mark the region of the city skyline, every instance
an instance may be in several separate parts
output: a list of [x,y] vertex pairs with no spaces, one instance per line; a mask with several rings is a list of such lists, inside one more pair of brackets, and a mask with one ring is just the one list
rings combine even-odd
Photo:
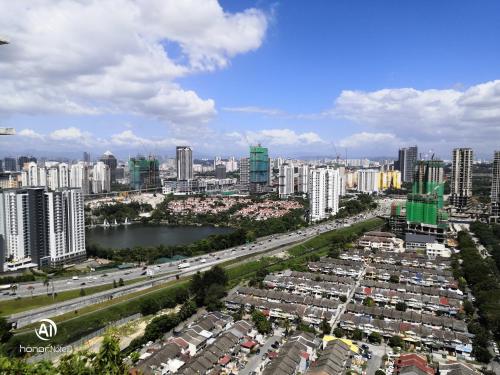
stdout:
[[[228,155],[243,156],[249,145],[260,142],[270,148],[272,154],[299,157],[329,156],[370,157],[395,155],[399,148],[418,144],[423,153],[434,152],[445,160],[455,147],[472,147],[477,157],[490,159],[500,132],[498,50],[494,46],[500,8],[496,2],[486,2],[480,8],[465,2],[390,4],[372,5],[366,1],[356,5],[341,2],[317,4],[313,7],[297,7],[285,2],[268,4],[257,1],[188,3],[164,2],[165,12],[152,12],[159,4],[136,4],[123,0],[58,6],[58,16],[54,15],[54,4],[42,1],[26,7],[8,3],[0,18],[5,26],[1,34],[10,41],[0,49],[3,73],[0,79],[0,125],[17,129],[17,135],[0,139],[0,147],[6,153],[55,154],[59,156],[89,150],[95,155],[110,149],[119,157],[138,154],[173,154],[176,144],[190,144],[200,157],[219,154],[222,149]],[[80,22],[81,14],[105,21],[98,29]],[[191,14],[186,27],[174,22],[177,14]],[[47,17],[52,27],[37,27],[37,17]],[[421,26],[416,16],[426,14],[427,24]],[[114,14],[106,11],[112,7],[121,11]],[[226,32],[236,26],[241,33]],[[91,49],[84,41],[94,39]]]

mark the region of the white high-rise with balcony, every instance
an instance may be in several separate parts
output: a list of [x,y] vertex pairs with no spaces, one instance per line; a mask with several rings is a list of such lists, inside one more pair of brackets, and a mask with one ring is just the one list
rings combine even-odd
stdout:
[[89,168],[86,162],[79,162],[79,163],[71,165],[70,172],[70,187],[75,188],[80,188],[84,195],[89,194],[90,187],[89,172]]
[[319,167],[309,170],[309,176],[308,195],[310,206],[310,221],[316,221],[324,219],[334,215],[338,212],[339,206],[340,182],[339,170],[326,167]]
[[375,169],[361,169],[357,171],[357,191],[365,193],[373,193],[379,191],[379,171]]
[[285,199],[294,194],[294,167],[291,162],[287,162],[280,165],[279,171],[279,184],[278,188],[279,192],[279,198]]
[[108,165],[101,161],[99,161],[93,166],[92,175],[92,192],[95,194],[106,192],[110,192],[111,188],[111,178],[110,169]]

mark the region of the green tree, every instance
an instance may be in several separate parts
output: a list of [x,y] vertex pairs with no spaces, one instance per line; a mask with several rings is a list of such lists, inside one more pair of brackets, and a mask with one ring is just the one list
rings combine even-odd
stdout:
[[397,302],[396,306],[396,310],[401,311],[403,312],[407,310],[407,306],[405,302],[399,301],[401,302]]
[[368,340],[372,343],[375,343],[380,344],[382,341],[382,336],[377,332],[373,332],[368,336]]
[[334,246],[330,247],[327,257],[328,256],[330,258],[338,259],[341,254],[341,250],[338,247]]
[[120,286],[120,287],[125,285],[124,282],[125,281],[121,278],[120,277],[118,285]]
[[140,308],[141,314],[145,316],[153,314],[159,311],[160,307],[156,301],[150,298],[148,298],[140,302]]
[[322,322],[321,322],[319,327],[321,331],[322,331],[324,335],[329,335],[331,331],[331,327],[326,318],[323,318]]
[[464,311],[467,315],[472,316],[474,312],[474,307],[472,303],[467,299],[465,301],[464,299],[463,305]]
[[333,331],[333,332],[335,336],[335,337],[340,338],[344,336],[344,334],[345,334],[343,329],[339,327],[336,327]]
[[81,296],[85,296],[86,294],[86,293],[84,288],[81,288],[79,294]]
[[390,281],[392,283],[399,283],[400,281],[399,275],[393,274],[391,275],[390,276],[389,282]]
[[255,310],[252,314],[252,319],[256,327],[258,332],[262,334],[266,334],[270,333],[272,328],[271,324],[267,319],[265,315],[260,311],[259,310]]
[[114,336],[107,334],[104,338],[99,351],[93,359],[92,367],[97,374],[122,375],[126,374],[127,370],[126,366],[124,365],[123,358],[119,345],[118,339]]
[[376,303],[375,302],[371,297],[366,297],[363,301],[363,305],[366,306],[371,307],[375,306]]
[[11,324],[9,323],[8,322],[6,318],[0,316],[0,343],[3,343],[8,341],[12,335],[11,330]]
[[404,345],[404,341],[402,337],[396,335],[389,338],[389,346],[394,347],[398,347],[402,348]]
[[376,369],[375,375],[386,375],[386,374],[383,370],[379,369],[377,371]]
[[362,340],[363,336],[363,332],[359,329],[357,328],[353,331],[352,335],[352,339],[358,341]]

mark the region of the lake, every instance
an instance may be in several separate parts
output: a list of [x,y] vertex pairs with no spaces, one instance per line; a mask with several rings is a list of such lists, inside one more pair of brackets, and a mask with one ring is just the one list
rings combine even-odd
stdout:
[[188,244],[215,234],[225,234],[230,233],[234,230],[230,228],[205,226],[200,227],[192,226],[170,226],[138,223],[126,226],[111,227],[107,228],[98,227],[87,230],[86,235],[87,243],[92,244],[97,244],[109,248],[131,248],[135,246],[141,246],[145,247],[162,245],[181,245]]

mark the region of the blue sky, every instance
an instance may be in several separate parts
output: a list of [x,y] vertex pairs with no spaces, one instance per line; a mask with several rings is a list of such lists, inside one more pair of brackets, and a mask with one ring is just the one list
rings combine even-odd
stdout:
[[[418,144],[422,152],[435,152],[447,160],[453,147],[472,146],[478,157],[490,158],[494,149],[500,149],[500,48],[500,2],[494,1],[425,1],[198,1],[150,0],[137,3],[127,0],[56,4],[48,0],[8,5],[0,20],[7,28],[0,31],[12,44],[0,48],[0,126],[16,126],[19,136],[0,140],[3,153],[70,154],[88,150],[97,155],[107,149],[121,156],[139,152],[172,155],[176,144],[192,144],[196,156],[243,155],[251,143],[259,142],[269,147],[271,155],[294,156],[346,155],[350,157],[395,155],[400,146]],[[45,28],[37,22],[42,15],[48,21]]]

